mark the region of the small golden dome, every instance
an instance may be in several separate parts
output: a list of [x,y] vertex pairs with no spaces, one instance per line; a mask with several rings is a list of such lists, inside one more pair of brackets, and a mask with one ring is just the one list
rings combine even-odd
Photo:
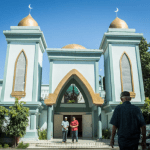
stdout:
[[61,48],[64,49],[87,49],[81,45],[77,44],[69,44]]
[[115,20],[113,20],[109,27],[110,28],[128,28],[128,27],[127,23],[123,20],[119,19],[121,18],[116,17]]
[[28,16],[24,18],[19,22],[18,26],[38,26],[38,23],[34,20],[30,14]]

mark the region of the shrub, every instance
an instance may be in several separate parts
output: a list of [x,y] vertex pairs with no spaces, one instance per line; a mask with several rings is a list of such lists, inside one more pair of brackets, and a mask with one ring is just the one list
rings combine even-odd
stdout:
[[23,106],[23,104],[24,104],[26,103],[22,101],[20,102],[19,103],[17,98],[15,99],[15,103],[14,105],[9,107],[10,108],[9,115],[10,121],[7,127],[7,129],[6,133],[11,136],[15,136],[15,138],[18,137],[23,137],[26,133],[26,128],[28,125],[28,124],[29,108]]
[[22,142],[18,144],[17,149],[22,149],[20,148],[25,149],[29,146],[29,143],[23,144],[23,142]]
[[47,140],[47,129],[43,129],[43,130],[38,129],[38,132],[39,140]]
[[103,129],[102,132],[102,139],[110,139],[111,133],[110,129]]
[[0,148],[3,148],[1,144],[0,143]]
[[10,146],[8,144],[4,144],[4,148],[8,148]]

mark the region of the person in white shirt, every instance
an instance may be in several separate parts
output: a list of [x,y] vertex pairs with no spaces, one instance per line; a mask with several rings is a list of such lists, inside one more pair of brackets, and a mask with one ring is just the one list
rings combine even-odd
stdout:
[[68,131],[69,123],[67,120],[67,118],[66,116],[64,121],[62,121],[62,125],[61,123],[62,127],[62,136],[63,140],[62,143],[64,143],[65,142],[66,144]]

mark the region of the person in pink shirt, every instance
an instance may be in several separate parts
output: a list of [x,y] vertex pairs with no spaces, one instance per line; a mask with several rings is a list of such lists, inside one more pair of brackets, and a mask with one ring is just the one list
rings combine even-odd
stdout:
[[72,129],[72,143],[74,143],[74,137],[76,137],[76,144],[78,141],[78,130],[79,122],[74,118],[76,117],[73,117],[73,121],[71,122],[70,126]]

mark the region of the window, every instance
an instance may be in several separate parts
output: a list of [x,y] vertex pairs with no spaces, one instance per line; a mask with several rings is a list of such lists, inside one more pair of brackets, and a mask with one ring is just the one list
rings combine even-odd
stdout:
[[127,54],[128,53],[124,52],[121,57],[120,62],[121,79],[121,91],[128,91],[130,92],[130,96],[133,97],[135,97],[134,88],[133,78],[132,67],[130,59]]
[[13,97],[20,99],[23,97],[25,97],[26,93],[25,94],[26,83],[27,67],[27,58],[25,53],[23,49],[19,54],[17,58],[15,63],[14,76],[13,85],[13,89],[11,95]]
[[82,95],[82,94],[78,88],[75,84],[71,84],[65,92],[62,98],[61,103],[85,103],[84,99]]

